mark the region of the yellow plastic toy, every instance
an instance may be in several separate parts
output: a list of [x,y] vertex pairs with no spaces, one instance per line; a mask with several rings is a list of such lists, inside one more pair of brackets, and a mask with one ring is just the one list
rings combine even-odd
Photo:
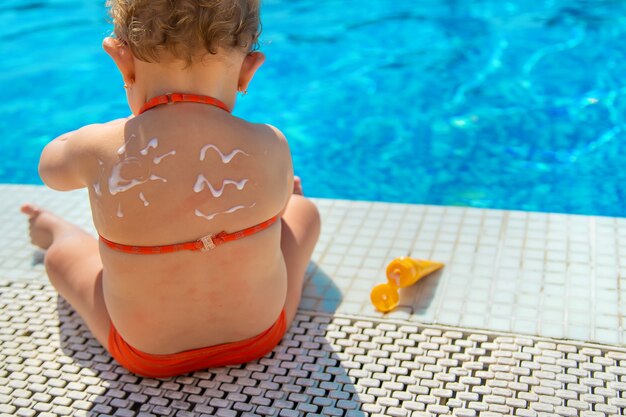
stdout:
[[384,312],[388,312],[394,309],[399,304],[399,288],[407,287],[412,285],[422,278],[442,268],[445,264],[426,260],[420,260],[407,257],[400,257],[391,261],[386,268],[387,283],[383,283],[378,285],[373,288],[370,295],[371,301],[378,311]]

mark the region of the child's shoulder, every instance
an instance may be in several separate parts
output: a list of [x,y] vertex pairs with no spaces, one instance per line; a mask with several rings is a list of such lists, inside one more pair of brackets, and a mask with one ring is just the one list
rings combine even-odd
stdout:
[[279,129],[272,125],[268,124],[258,124],[257,128],[265,140],[266,145],[265,149],[270,149],[271,157],[274,161],[291,164],[291,153],[289,145],[285,136]]
[[266,129],[271,136],[273,138],[279,142],[285,144],[286,146],[287,142],[285,135],[276,127],[272,125],[268,124],[262,124],[261,127],[262,128]]
[[42,153],[39,168],[39,172],[42,179],[51,188],[59,190],[66,190],[84,187],[95,171],[98,150],[119,132],[124,127],[123,122],[128,119],[119,119],[111,122],[87,125],[73,131],[64,134],[56,138],[47,144]]
[[286,138],[284,134],[276,127],[272,125],[268,124],[254,124],[252,125],[256,132],[258,138],[272,144],[275,148],[280,149],[289,150],[289,146]]
[[56,143],[63,144],[68,152],[84,152],[97,146],[102,143],[104,139],[114,136],[123,128],[124,124],[128,119],[119,119],[108,122],[91,124],[86,125],[75,130],[64,134],[53,140],[50,144]]

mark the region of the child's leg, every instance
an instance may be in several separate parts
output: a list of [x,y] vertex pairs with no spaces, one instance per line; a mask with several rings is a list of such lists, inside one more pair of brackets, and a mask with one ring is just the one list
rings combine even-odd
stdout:
[[62,297],[69,302],[82,318],[98,341],[107,348],[110,319],[104,301],[102,287],[102,265],[99,253],[98,241],[93,237],[78,227],[48,212],[29,205],[24,205],[21,211],[29,217],[31,239],[33,243],[46,251],[44,262],[51,283]]
[[317,208],[312,202],[301,195],[293,194],[282,217],[282,226],[281,247],[287,267],[288,281],[287,297],[285,305],[287,323],[288,327],[293,320],[300,302],[305,273],[320,232],[320,217]]

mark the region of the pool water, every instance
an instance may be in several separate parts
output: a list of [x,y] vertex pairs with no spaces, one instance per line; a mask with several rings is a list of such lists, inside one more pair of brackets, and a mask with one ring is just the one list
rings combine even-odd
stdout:
[[[611,0],[423,1],[339,0],[265,0],[263,7],[264,30],[261,45],[268,58],[250,87],[248,96],[240,98],[234,114],[254,121],[272,123],[284,131],[291,144],[297,174],[303,178],[306,194],[320,197],[626,216],[626,41],[626,2]],[[4,0],[0,16],[0,79],[1,183],[40,183],[36,170],[39,153],[45,144],[58,135],[88,123],[101,122],[128,115],[121,78],[99,44],[111,30],[103,4],[89,0]]]

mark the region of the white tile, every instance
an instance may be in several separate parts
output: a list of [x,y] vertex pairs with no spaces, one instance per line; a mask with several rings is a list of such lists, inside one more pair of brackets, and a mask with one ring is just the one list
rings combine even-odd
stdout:
[[455,303],[450,303],[452,304],[446,306],[446,309],[438,312],[437,317],[437,322],[443,324],[456,325],[460,322],[462,315],[460,308],[460,302],[458,305],[460,309],[452,309]]
[[594,330],[594,339],[598,341],[599,343],[603,343],[611,345],[618,345],[620,342],[619,337],[620,339],[620,332],[613,329],[609,329],[599,328]]
[[541,334],[548,337],[561,338],[565,337],[565,331],[563,323],[551,323],[542,321],[540,325],[540,330]]
[[513,315],[516,321],[518,320],[529,321],[536,321],[540,312],[535,308],[524,307],[520,306],[516,306],[513,311]]
[[510,317],[498,317],[491,315],[488,321],[489,329],[500,331],[510,332],[512,327],[512,321]]
[[594,317],[596,326],[605,330],[611,330],[615,332],[619,329],[620,324],[620,320],[619,316],[615,315],[609,315],[599,314]]
[[595,305],[595,313],[599,315],[617,315],[619,311],[618,303],[600,299],[597,299]]
[[472,314],[487,315],[489,309],[488,308],[488,304],[480,302],[475,302],[467,301],[465,305],[465,312],[469,314]]

